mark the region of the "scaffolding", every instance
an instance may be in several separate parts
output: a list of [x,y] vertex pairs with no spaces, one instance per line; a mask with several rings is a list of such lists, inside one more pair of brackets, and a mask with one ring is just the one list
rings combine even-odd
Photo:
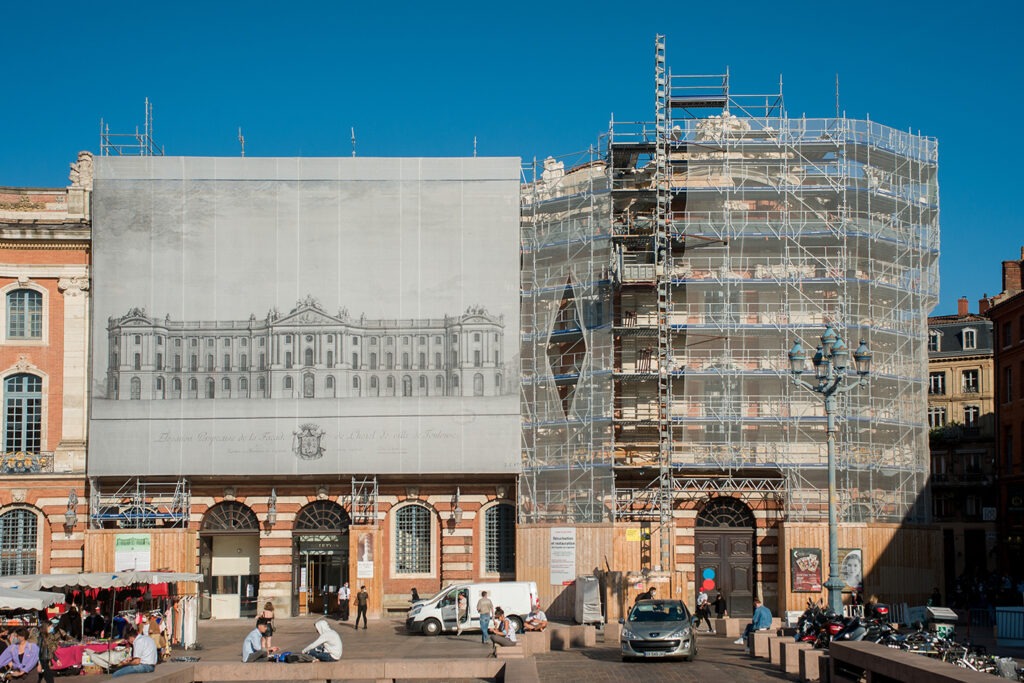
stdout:
[[[100,156],[164,156],[164,146],[157,146],[153,136],[153,105],[146,97],[144,107],[144,123],[142,132],[136,125],[134,133],[111,133],[108,125],[101,119],[100,124]],[[239,130],[239,137],[242,144],[244,157],[244,141]]]
[[[812,348],[828,323],[853,346],[866,339],[875,358],[870,385],[842,396],[838,408],[838,480],[841,521],[882,522],[927,521],[926,317],[937,302],[939,239],[936,140],[864,120],[789,118],[780,92],[745,96],[730,91],[729,75],[674,76],[666,66],[664,37],[655,45],[655,120],[612,123],[599,151],[567,171],[552,158],[523,185],[523,521],[622,519],[670,524],[679,502],[715,493],[777,500],[778,514],[791,521],[822,521],[827,515],[827,462],[824,406],[818,397],[791,385],[787,351],[796,338]],[[558,345],[562,309],[580,317],[587,310],[602,312],[574,329],[571,345]],[[601,512],[564,506],[563,502],[586,495]],[[667,565],[669,534],[660,534],[662,565]],[[558,378],[566,354],[573,371]]]
[[162,482],[145,482],[139,479],[127,480],[113,492],[104,492],[97,479],[91,479],[90,510],[89,516],[91,529],[114,528],[138,529],[162,527],[175,528],[188,528],[191,506],[191,494],[188,480],[182,478],[174,481]]

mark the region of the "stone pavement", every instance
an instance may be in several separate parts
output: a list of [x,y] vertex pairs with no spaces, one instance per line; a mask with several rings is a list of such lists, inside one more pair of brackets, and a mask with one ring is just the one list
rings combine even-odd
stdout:
[[[726,639],[707,636],[700,641],[697,662],[642,661],[633,663],[621,663],[618,652],[618,643],[603,644],[600,634],[595,648],[543,654],[536,657],[541,681],[546,683],[638,680],[653,683],[673,681],[711,683],[761,682],[786,680],[782,674],[765,662],[744,656],[741,648]],[[401,619],[370,620],[368,630],[354,630],[350,623],[327,618],[343,639],[343,659],[487,657],[491,648],[482,644],[478,633],[429,637],[407,633]],[[255,619],[204,621],[199,626],[200,650],[174,650],[173,656],[194,656],[205,662],[240,662],[242,641],[254,625]],[[320,616],[306,616],[292,619],[278,619],[272,644],[284,650],[298,651],[316,639],[315,622]],[[108,680],[108,676],[90,677],[97,682]],[[132,677],[119,679],[132,683]]]

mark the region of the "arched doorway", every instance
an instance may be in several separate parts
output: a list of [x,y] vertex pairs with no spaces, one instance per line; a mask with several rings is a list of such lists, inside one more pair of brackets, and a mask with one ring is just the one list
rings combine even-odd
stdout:
[[297,515],[293,531],[293,588],[292,615],[297,617],[301,600],[305,601],[307,613],[322,614],[334,614],[338,609],[337,596],[338,588],[348,579],[348,531],[351,520],[344,508],[336,502],[325,500],[317,500],[303,507]]
[[732,497],[719,497],[708,502],[698,514],[695,533],[696,583],[698,591],[705,581],[712,581],[714,587],[708,591],[711,600],[719,590],[725,597],[730,618],[751,616],[753,612],[755,520],[752,511],[742,502]]
[[254,512],[247,506],[236,501],[225,501],[210,508],[203,517],[199,538],[200,571],[204,576],[200,605],[200,618],[235,618],[256,616],[259,593],[259,522]]

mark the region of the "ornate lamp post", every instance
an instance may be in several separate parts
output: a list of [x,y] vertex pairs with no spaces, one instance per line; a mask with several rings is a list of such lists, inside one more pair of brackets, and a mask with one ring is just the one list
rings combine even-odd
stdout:
[[836,479],[835,450],[836,426],[835,422],[836,396],[867,384],[872,354],[865,341],[861,340],[860,345],[853,354],[857,376],[856,381],[848,382],[849,348],[829,323],[812,359],[817,384],[813,385],[799,378],[805,369],[807,357],[798,339],[788,354],[794,383],[807,389],[823,398],[827,420],[829,559],[829,576],[824,585],[827,590],[829,608],[838,613],[842,613],[842,592],[843,584],[838,575],[838,540],[836,514]]

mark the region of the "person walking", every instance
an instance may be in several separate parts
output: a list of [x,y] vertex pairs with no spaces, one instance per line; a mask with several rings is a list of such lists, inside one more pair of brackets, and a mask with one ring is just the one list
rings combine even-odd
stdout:
[[368,596],[365,585],[362,585],[356,597],[357,607],[357,615],[354,627],[358,631],[360,618],[363,620],[363,629],[367,631],[367,618]]
[[348,582],[344,582],[340,588],[338,594],[340,617],[341,621],[348,621],[350,614],[350,602],[351,596],[349,584]]
[[483,644],[488,644],[492,641],[490,639],[489,626],[494,608],[492,601],[488,597],[488,591],[481,591],[481,597],[476,605],[476,609],[479,615],[479,622],[481,630],[481,639]]
[[708,632],[714,634],[715,630],[710,620],[710,610],[709,597],[706,591],[702,589],[698,592],[697,601],[697,627],[702,619],[706,623]]
[[715,611],[716,618],[719,619],[725,618],[727,614],[727,604],[722,592],[718,592],[713,604]]

